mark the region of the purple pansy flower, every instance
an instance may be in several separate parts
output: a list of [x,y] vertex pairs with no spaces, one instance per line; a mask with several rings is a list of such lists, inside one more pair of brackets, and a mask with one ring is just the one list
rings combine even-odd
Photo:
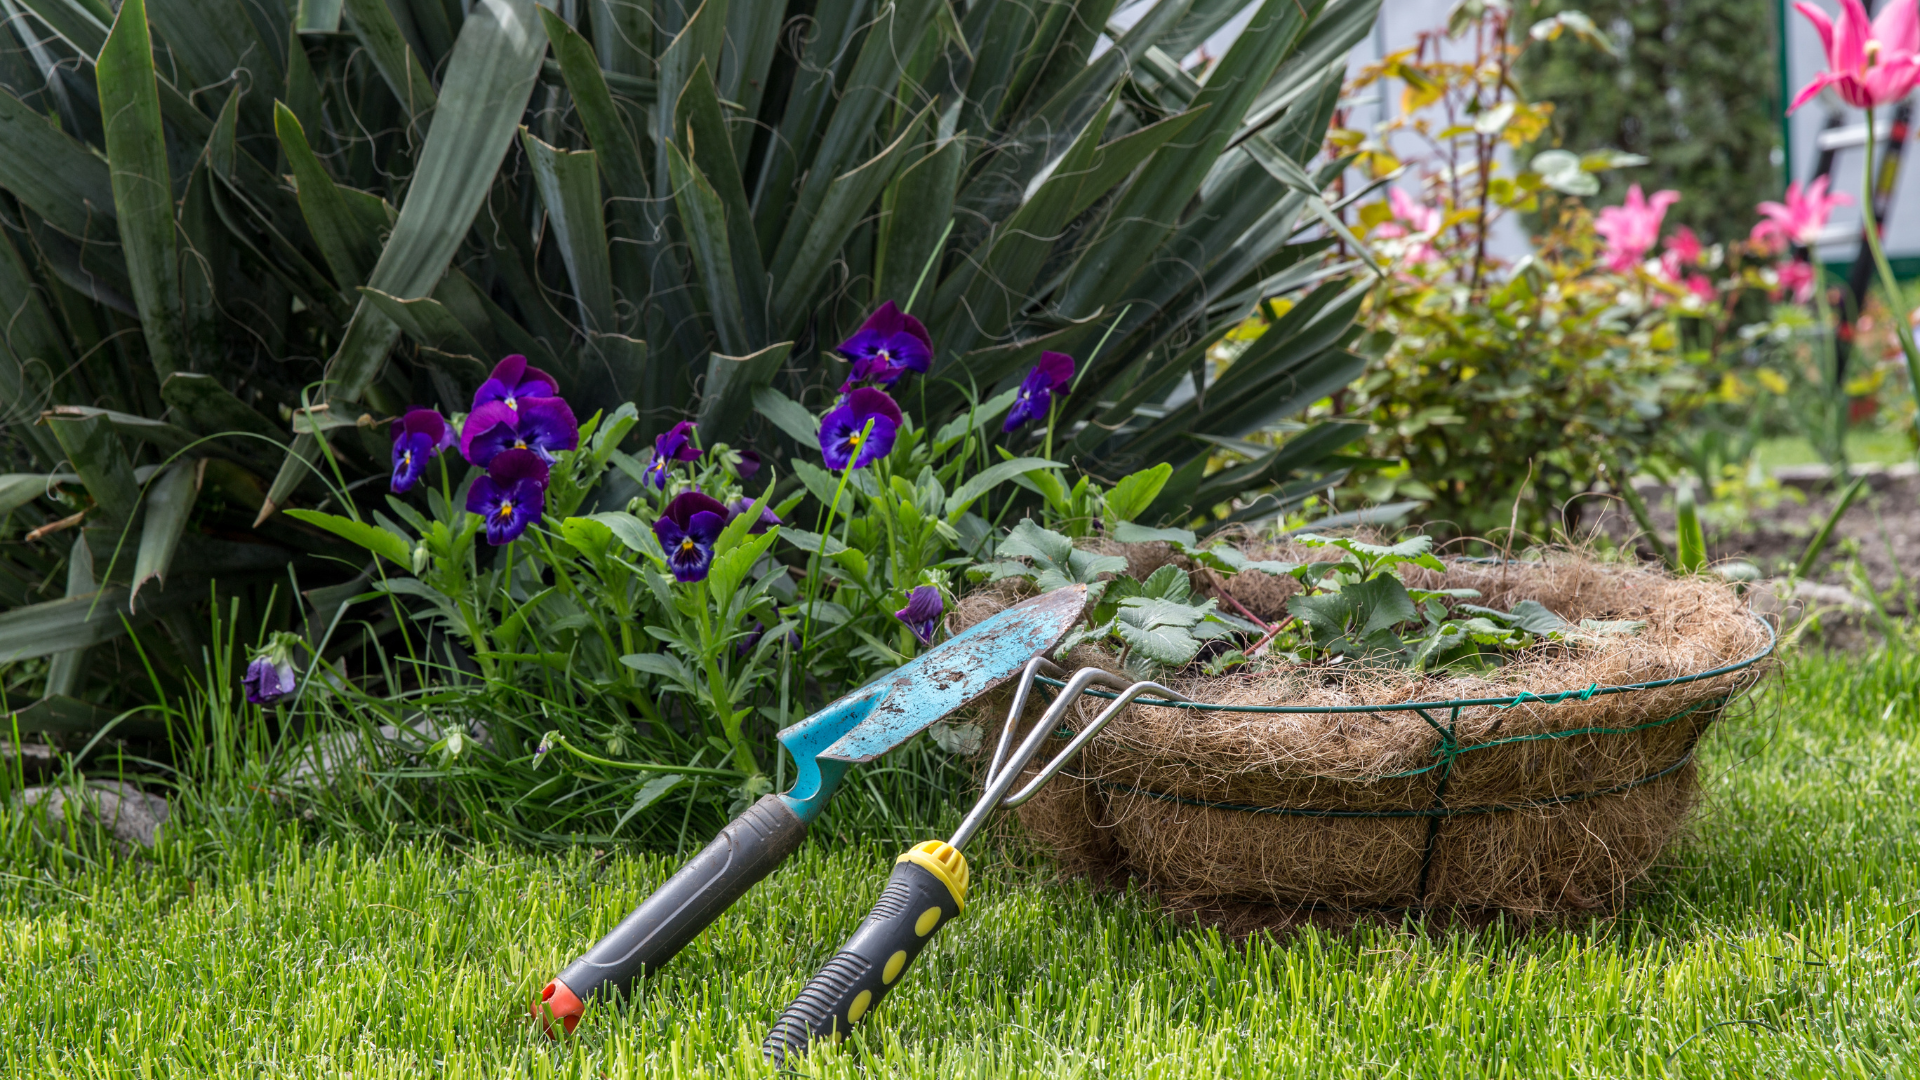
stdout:
[[390,491],[396,494],[404,493],[415,486],[423,472],[427,461],[452,444],[453,430],[436,410],[415,408],[393,422],[392,469]]
[[247,701],[261,705],[272,704],[294,693],[297,683],[292,654],[294,644],[299,641],[299,637],[283,632],[276,632],[263,647],[258,649],[250,662],[243,680]]
[[843,390],[857,383],[869,381],[891,386],[908,371],[924,373],[929,370],[933,355],[932,340],[924,325],[917,319],[900,311],[892,301],[888,301],[873,313],[854,335],[839,345],[836,351],[854,363],[854,367]]
[[472,409],[477,410],[488,402],[499,402],[516,411],[525,399],[553,397],[558,394],[558,383],[550,374],[529,366],[525,355],[513,354],[502,359],[493,370],[489,378],[480,385],[473,398]]
[[563,399],[550,397],[523,399],[518,410],[511,409],[503,402],[488,402],[469,415],[462,434],[462,450],[468,461],[486,468],[496,454],[509,449],[529,449],[550,464],[556,453],[575,449],[578,445],[578,423],[570,407]]
[[763,459],[758,452],[751,450],[739,451],[739,460],[734,464],[733,468],[736,475],[741,481],[747,481],[757,474],[763,463]]
[[467,495],[466,510],[483,515],[488,543],[498,547],[518,538],[528,527],[541,519],[549,476],[548,465],[533,450],[516,448],[500,451],[489,461],[487,474],[475,480]]
[[[770,507],[762,507],[758,519],[749,530],[750,535],[758,535],[764,533],[771,527],[784,524]],[[755,502],[754,498],[742,496],[727,505],[729,520],[751,511]]]
[[938,588],[932,585],[921,585],[911,591],[906,606],[895,612],[896,617],[906,624],[923,645],[931,645],[940,617],[945,610]]
[[1034,420],[1047,418],[1054,394],[1069,386],[1075,372],[1075,360],[1066,354],[1048,351],[1042,353],[1040,359],[1023,380],[1014,403],[1003,425],[1003,430],[1009,432]]
[[[892,398],[883,391],[872,388],[856,388],[842,398],[841,402],[822,417],[818,438],[825,462],[834,470],[863,467],[891,452],[902,420],[901,411]],[[870,419],[872,423],[871,433],[865,433]]]
[[696,462],[701,456],[701,451],[692,441],[697,427],[692,421],[681,421],[666,432],[656,437],[653,458],[646,471],[646,476],[659,491],[665,489],[671,464],[676,461]]
[[718,501],[698,491],[687,491],[677,496],[668,503],[653,528],[665,552],[669,567],[678,581],[685,583],[698,582],[706,577],[712,560],[714,545],[729,518],[727,508]]

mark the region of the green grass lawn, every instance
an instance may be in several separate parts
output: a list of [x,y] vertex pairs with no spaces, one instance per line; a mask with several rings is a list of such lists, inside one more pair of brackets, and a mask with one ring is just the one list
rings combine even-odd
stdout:
[[[1148,901],[1051,883],[1043,870],[992,862],[978,868],[973,901],[850,1044],[818,1051],[799,1066],[809,1076],[1505,1076],[1870,1077],[1920,1074],[1920,808],[1920,661],[1909,657],[1798,658],[1754,714],[1731,722],[1710,739],[1707,810],[1696,838],[1624,917],[1568,932],[1430,932],[1398,927],[1232,943],[1159,917]],[[62,861],[17,839],[0,861],[0,1067],[7,1076],[651,1076],[766,1074],[757,1047],[768,1023],[865,913],[897,848],[894,842],[813,843],[697,941],[625,1011],[590,1012],[579,1037],[549,1045],[524,1019],[527,998],[673,868],[654,856],[295,841],[287,828],[241,841],[198,827],[152,862]]]
[[[1914,455],[1904,432],[1887,427],[1863,427],[1850,428],[1845,442],[1849,459],[1854,464],[1892,464],[1912,460]],[[1816,464],[1822,459],[1804,436],[1793,435],[1761,440],[1755,448],[1755,454],[1762,468],[1769,470],[1785,466]]]

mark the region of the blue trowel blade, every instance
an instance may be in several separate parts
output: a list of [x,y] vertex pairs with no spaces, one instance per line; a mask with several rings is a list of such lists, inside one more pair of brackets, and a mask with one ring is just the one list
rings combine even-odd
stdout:
[[[1076,585],[1049,592],[996,613],[877,681],[858,696],[874,702],[857,725],[816,755],[822,759],[862,764],[898,746],[933,723],[1018,674],[1027,661],[1054,646],[1082,615],[1086,599],[1085,585]],[[780,733],[781,742],[793,745],[788,736],[807,726],[805,721]]]

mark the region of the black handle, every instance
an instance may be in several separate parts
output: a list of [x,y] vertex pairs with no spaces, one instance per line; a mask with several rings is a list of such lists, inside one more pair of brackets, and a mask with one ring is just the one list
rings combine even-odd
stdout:
[[763,1055],[778,1065],[789,1053],[802,1054],[814,1038],[837,1038],[851,1030],[884,997],[929,942],[935,930],[963,912],[968,873],[963,855],[943,842],[927,842],[900,857],[874,909],[837,954],[809,982],[774,1025],[763,1044]]
[[536,1015],[547,1020],[550,1035],[555,1018],[572,1032],[588,999],[611,992],[628,993],[635,978],[665,964],[730,905],[798,848],[808,828],[777,795],[767,795],[751,806],[581,958],[566,968],[546,988],[534,1007]]

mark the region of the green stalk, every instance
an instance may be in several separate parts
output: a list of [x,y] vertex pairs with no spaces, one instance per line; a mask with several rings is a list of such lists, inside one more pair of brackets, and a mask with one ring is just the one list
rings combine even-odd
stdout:
[[1809,543],[1794,571],[1794,578],[1806,578],[1829,542],[1838,522],[1865,487],[1868,479],[1864,476],[1854,478],[1840,496],[1822,526]]
[[[1874,154],[1874,110],[1870,105],[1866,110],[1868,135],[1865,145],[1862,209],[1864,232],[1894,320],[1896,332],[1906,363],[1911,392],[1916,403],[1920,405],[1920,346],[1916,346],[1906,306],[1900,288],[1882,247],[1877,220],[1873,210]],[[1916,430],[1920,430],[1920,409],[1915,416]]]
[[[834,497],[828,509],[826,523],[819,535],[820,542],[809,558],[807,576],[807,600],[801,635],[801,664],[804,671],[811,642],[811,619],[816,593],[819,560],[823,557],[826,540],[830,534],[839,503],[843,497],[851,475],[859,456],[858,447],[843,472]],[[860,441],[862,446],[871,433],[874,422],[870,419],[864,429]]]

